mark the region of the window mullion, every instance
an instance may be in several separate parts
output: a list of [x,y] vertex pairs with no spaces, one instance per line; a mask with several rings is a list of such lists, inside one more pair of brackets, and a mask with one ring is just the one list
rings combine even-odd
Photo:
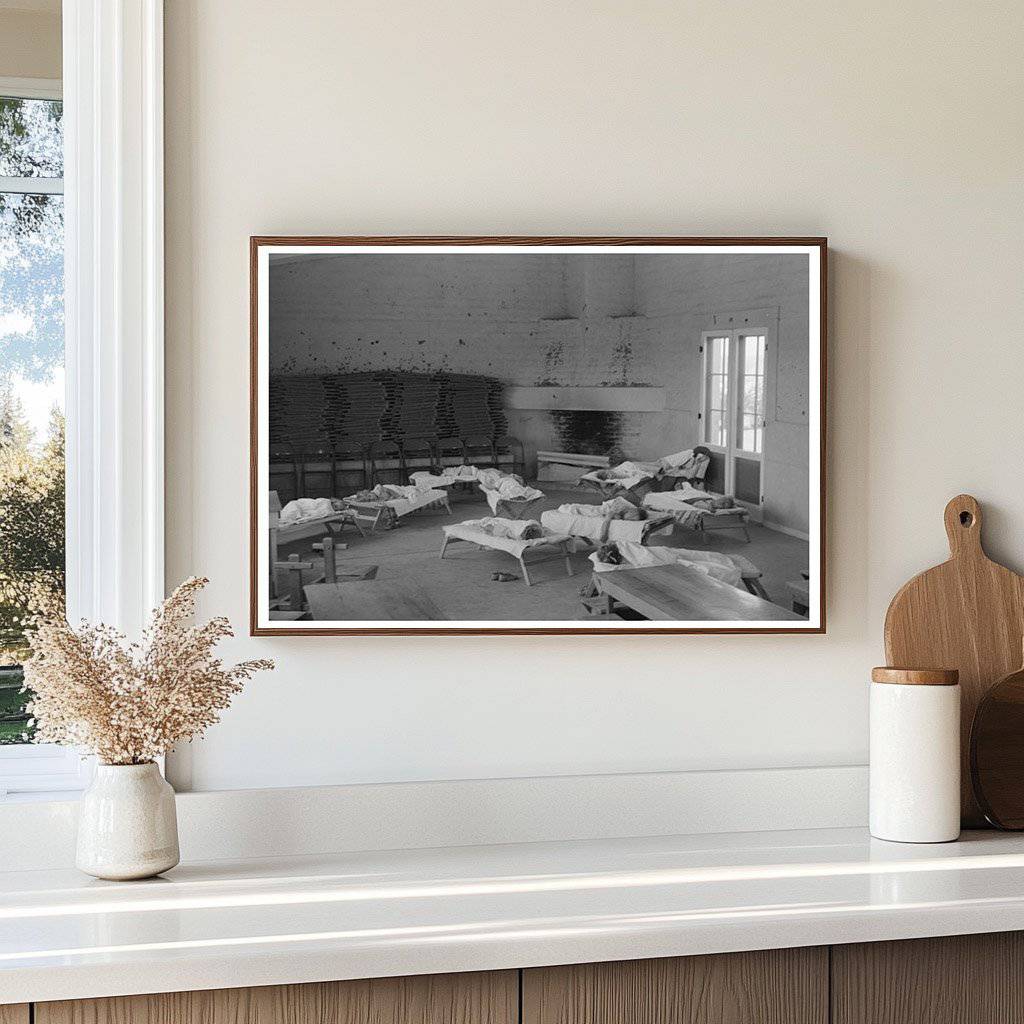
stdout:
[[63,194],[64,188],[63,178],[4,176],[0,175],[0,192],[22,194],[49,194],[58,195]]

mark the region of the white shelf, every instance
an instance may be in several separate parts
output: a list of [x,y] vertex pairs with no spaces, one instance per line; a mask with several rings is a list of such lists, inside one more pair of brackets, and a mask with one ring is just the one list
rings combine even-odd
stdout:
[[871,841],[860,828],[807,831],[531,843],[209,862],[182,865],[160,880],[123,885],[97,882],[68,869],[0,873],[0,1003],[515,967],[1024,929],[1024,836],[969,832],[959,844],[904,846]]

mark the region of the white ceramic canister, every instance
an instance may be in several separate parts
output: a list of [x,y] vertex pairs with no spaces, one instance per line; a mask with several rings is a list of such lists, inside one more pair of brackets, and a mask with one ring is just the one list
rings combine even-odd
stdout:
[[152,877],[175,866],[179,860],[179,852],[174,791],[162,776],[157,764],[150,762],[137,765],[97,765],[93,781],[80,800],[76,864],[80,870],[102,879],[123,880]]
[[960,687],[956,670],[875,668],[870,691],[870,833],[877,839],[911,843],[947,842],[958,838],[960,830]]

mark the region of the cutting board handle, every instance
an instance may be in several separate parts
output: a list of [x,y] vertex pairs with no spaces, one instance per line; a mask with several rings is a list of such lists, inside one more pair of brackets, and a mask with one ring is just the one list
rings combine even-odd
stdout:
[[981,539],[982,515],[980,505],[974,497],[966,494],[961,494],[950,500],[945,509],[944,516],[945,525],[952,557],[983,557]]

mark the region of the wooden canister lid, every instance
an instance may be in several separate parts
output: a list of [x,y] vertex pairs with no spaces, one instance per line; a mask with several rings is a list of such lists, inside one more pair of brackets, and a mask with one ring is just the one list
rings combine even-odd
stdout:
[[957,685],[959,680],[959,672],[955,669],[874,667],[872,671],[872,682],[877,683],[912,685]]

